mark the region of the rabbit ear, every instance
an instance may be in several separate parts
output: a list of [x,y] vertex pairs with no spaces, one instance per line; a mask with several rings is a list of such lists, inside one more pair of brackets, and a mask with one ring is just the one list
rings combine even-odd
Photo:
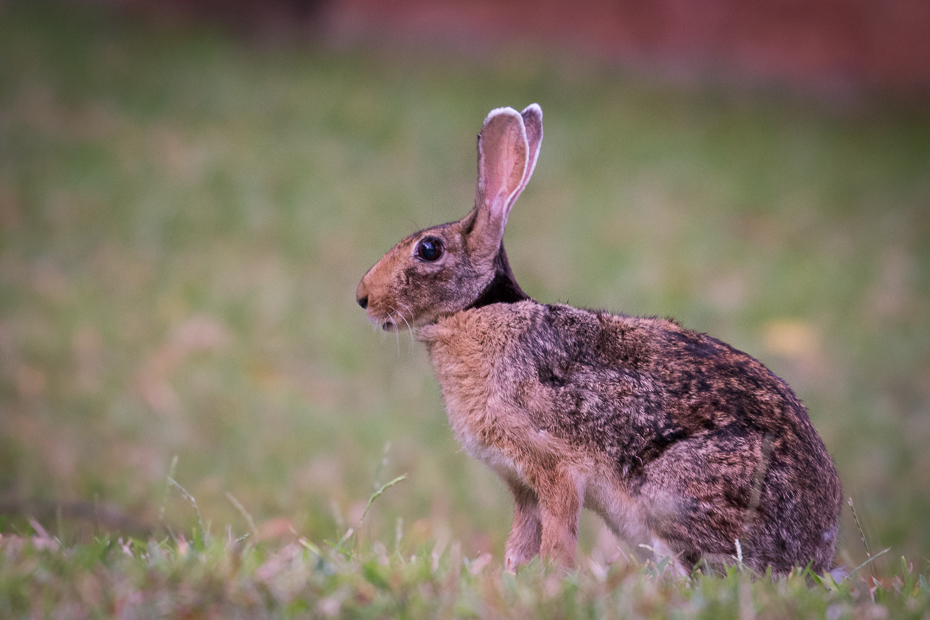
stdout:
[[542,138],[542,112],[538,104],[533,104],[520,113],[509,107],[492,110],[486,118],[478,140],[478,175],[475,210],[471,215],[475,223],[474,237],[483,249],[495,253],[499,247],[510,211],[529,180],[536,163]]

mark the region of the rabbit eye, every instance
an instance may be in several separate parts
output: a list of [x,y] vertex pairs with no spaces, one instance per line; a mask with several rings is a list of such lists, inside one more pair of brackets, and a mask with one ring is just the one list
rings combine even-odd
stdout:
[[416,250],[417,257],[430,262],[437,260],[442,254],[442,244],[441,240],[435,237],[426,237],[418,243]]

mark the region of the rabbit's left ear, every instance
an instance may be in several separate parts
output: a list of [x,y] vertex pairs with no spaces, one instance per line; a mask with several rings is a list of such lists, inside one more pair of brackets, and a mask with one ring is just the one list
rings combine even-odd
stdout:
[[537,104],[531,104],[521,114],[511,108],[500,108],[491,111],[485,120],[482,130],[478,138],[478,177],[476,190],[475,209],[471,216],[475,217],[474,240],[489,252],[496,253],[501,241],[510,211],[529,181],[536,164],[542,139],[542,110]]

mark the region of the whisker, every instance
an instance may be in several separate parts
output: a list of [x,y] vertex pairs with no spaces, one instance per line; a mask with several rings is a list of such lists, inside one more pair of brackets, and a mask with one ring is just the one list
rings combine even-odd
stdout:
[[398,312],[398,314],[407,326],[407,330],[410,335],[411,339],[411,346],[409,350],[412,351],[413,342],[412,335],[412,328],[407,320],[402,313]]
[[[392,312],[388,315],[388,319],[393,321],[393,317],[396,315],[401,317],[403,320],[403,315],[395,308],[392,306],[390,306]],[[396,328],[396,321],[395,324],[395,329],[393,330],[395,334],[397,353],[398,357],[400,356],[399,341],[399,334]]]
[[[415,344],[415,340],[413,332],[414,328],[404,317],[402,313],[399,315],[405,320],[403,321],[407,324],[410,341],[410,350],[412,351]],[[413,313],[409,307],[405,304],[398,302],[399,305],[403,306],[404,309],[411,314],[411,320],[413,320]]]

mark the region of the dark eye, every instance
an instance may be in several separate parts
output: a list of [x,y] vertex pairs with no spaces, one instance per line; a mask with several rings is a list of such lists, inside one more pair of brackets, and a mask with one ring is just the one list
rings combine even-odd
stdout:
[[437,260],[442,254],[442,244],[441,240],[435,237],[424,237],[418,244],[416,250],[417,257],[430,262]]

